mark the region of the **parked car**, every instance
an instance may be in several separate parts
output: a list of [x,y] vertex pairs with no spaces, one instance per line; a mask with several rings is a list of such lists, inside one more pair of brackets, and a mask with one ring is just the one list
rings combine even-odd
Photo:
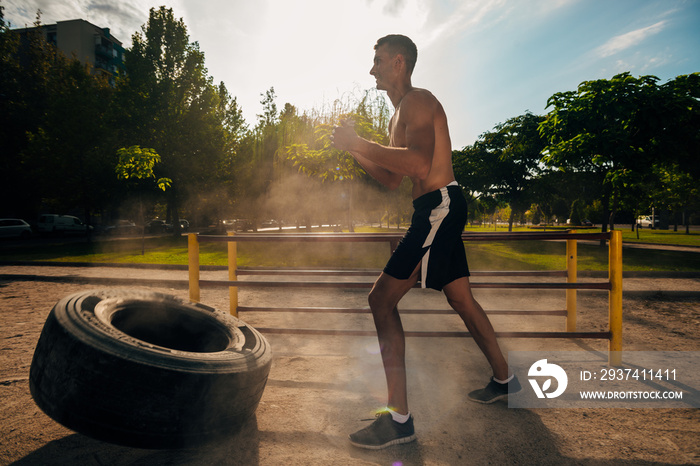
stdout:
[[0,219],[0,237],[18,237],[24,239],[30,238],[32,234],[32,230],[29,224],[25,221],[21,219]]
[[190,226],[190,224],[188,220],[184,219],[180,219],[179,222],[180,227],[181,231],[186,232],[189,230]]
[[640,216],[637,220],[637,225],[642,227],[655,228],[659,227],[659,219],[656,215],[652,223],[652,216]]
[[106,227],[104,233],[111,235],[134,235],[140,233],[140,229],[135,223],[128,220],[121,220],[113,225]]
[[247,219],[238,219],[234,220],[235,230],[236,231],[241,231],[245,232],[246,231],[253,230],[254,228],[253,222]]
[[154,219],[146,223],[145,229],[146,227],[146,232],[151,233],[164,233],[172,231],[172,225],[167,223],[163,220],[158,219]]
[[[593,226],[593,224],[590,220],[586,219],[581,219],[580,223],[581,224],[577,226]],[[566,223],[567,225],[571,225],[571,219],[567,219]]]
[[73,216],[52,214],[44,214],[39,217],[37,224],[37,231],[41,234],[86,234],[94,229],[92,226],[84,224],[79,218]]
[[260,226],[262,228],[270,229],[271,228],[281,228],[284,222],[272,219],[267,219],[269,220],[262,220]]

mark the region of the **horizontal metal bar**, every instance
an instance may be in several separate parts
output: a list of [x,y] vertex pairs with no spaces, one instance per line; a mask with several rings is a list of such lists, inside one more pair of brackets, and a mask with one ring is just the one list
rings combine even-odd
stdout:
[[[316,288],[371,288],[374,283],[366,282],[324,282],[286,281],[282,282],[274,281],[239,281],[217,280],[199,280],[200,287],[266,287],[299,288],[309,287]],[[573,283],[520,283],[516,282],[500,283],[487,283],[471,282],[471,288],[505,288],[528,289],[595,289],[610,290],[610,283],[606,282],[596,283],[587,283],[583,282]],[[413,287],[418,288],[418,284]]]
[[[283,268],[253,268],[241,267],[237,269],[237,275],[278,275],[289,276],[293,275],[308,276],[372,276],[381,274],[381,269],[317,269]],[[471,271],[471,276],[567,276],[567,270],[553,271]]]
[[505,283],[477,283],[473,282],[470,284],[472,288],[496,288],[539,289],[593,289],[610,290],[611,286],[609,282],[597,282],[557,283],[519,283],[515,282]]
[[[401,239],[405,233],[397,233],[242,233],[234,235],[197,235],[199,242],[227,242],[266,241],[289,242],[381,242]],[[499,241],[572,239],[583,240],[597,240],[610,238],[610,233],[590,233],[544,232],[478,233],[463,232],[461,237],[465,241]]]
[[351,233],[310,233],[306,234],[296,233],[281,234],[277,233],[246,233],[229,236],[215,235],[197,235],[199,242],[265,242],[269,241],[282,242],[384,242],[394,240],[400,240],[404,234],[373,234]]
[[470,271],[471,276],[565,276],[569,273],[565,270],[546,270],[544,271]]
[[286,268],[270,268],[252,269],[240,267],[236,269],[237,275],[277,275],[290,276],[294,275],[307,276],[377,276],[381,273],[381,269],[349,269],[345,270],[339,269],[308,269]]
[[199,280],[200,287],[264,287],[301,288],[305,287],[324,288],[371,288],[374,283],[364,282],[301,282],[255,281],[238,281],[216,280]]
[[610,233],[578,233],[556,232],[551,233],[543,232],[487,233],[474,233],[464,232],[461,237],[465,241],[508,241],[531,240],[569,240],[573,239],[580,240],[591,240],[610,239]]
[[[610,332],[496,332],[496,337],[501,338],[539,338],[562,339],[610,339]],[[344,330],[322,329],[302,329],[264,328],[256,327],[256,329],[263,334],[317,335],[340,336],[376,336],[376,332],[368,330]],[[426,331],[405,331],[405,337],[454,337],[467,338],[471,337],[470,332]]]
[[[367,314],[371,313],[370,308],[345,308],[323,307],[297,307],[293,308],[287,307],[253,307],[239,306],[237,309],[239,313],[252,312],[288,312],[297,313],[301,312],[316,313]],[[490,315],[536,315],[567,316],[567,311],[565,310],[487,310],[486,313]],[[455,311],[451,309],[399,309],[400,314],[441,315],[455,314]]]

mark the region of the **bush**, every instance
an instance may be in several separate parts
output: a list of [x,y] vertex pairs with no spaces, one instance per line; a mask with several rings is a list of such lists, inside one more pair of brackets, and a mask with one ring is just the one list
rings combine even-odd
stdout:
[[581,225],[581,215],[579,205],[579,200],[577,199],[572,202],[570,214],[569,218],[570,220],[570,224],[577,226]]

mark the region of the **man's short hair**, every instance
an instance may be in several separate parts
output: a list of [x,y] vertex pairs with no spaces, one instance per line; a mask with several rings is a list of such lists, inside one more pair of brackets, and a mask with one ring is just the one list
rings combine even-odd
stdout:
[[411,39],[403,35],[394,34],[381,37],[373,48],[376,50],[381,46],[385,45],[395,54],[401,54],[405,59],[409,75],[412,74],[414,68],[417,60],[417,47]]

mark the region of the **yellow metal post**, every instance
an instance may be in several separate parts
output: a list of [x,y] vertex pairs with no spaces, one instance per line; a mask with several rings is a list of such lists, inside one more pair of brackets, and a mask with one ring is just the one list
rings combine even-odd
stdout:
[[622,232],[617,230],[612,230],[609,245],[609,277],[611,288],[609,294],[609,329],[611,334],[609,344],[609,364],[615,366],[621,365],[622,361],[622,252]]
[[[233,241],[228,241],[228,263],[229,281],[237,281],[237,242]],[[238,318],[238,288],[234,286],[229,287],[230,303],[230,314]],[[229,232],[228,236],[234,236],[235,232]]]
[[200,302],[200,292],[199,281],[200,277],[199,264],[199,245],[196,233],[190,233],[188,236],[188,259],[189,281],[189,299],[193,302]]
[[[567,239],[566,242],[567,266],[567,283],[577,283],[577,239]],[[566,308],[567,312],[566,325],[566,332],[572,332],[576,331],[577,311],[577,289],[566,289]],[[571,233],[576,233],[576,231],[572,229]]]

